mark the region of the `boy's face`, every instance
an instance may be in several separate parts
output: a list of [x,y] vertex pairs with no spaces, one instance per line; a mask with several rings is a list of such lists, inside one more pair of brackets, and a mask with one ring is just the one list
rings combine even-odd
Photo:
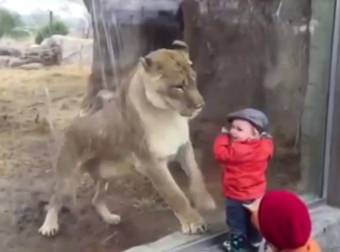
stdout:
[[230,129],[229,131],[231,136],[234,141],[245,141],[258,138],[259,134],[258,132],[248,121],[239,119],[234,119],[231,123]]

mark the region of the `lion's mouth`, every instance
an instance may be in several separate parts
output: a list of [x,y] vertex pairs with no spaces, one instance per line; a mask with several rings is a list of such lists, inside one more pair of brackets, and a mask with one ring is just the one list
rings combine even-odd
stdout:
[[202,108],[198,109],[194,109],[183,111],[179,114],[181,114],[181,116],[190,118],[191,119],[197,116],[202,110]]

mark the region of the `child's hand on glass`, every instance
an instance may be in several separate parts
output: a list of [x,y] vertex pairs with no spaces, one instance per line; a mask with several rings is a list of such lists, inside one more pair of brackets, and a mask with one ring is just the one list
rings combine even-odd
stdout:
[[228,128],[224,126],[221,128],[221,133],[226,134],[230,133],[229,132]]

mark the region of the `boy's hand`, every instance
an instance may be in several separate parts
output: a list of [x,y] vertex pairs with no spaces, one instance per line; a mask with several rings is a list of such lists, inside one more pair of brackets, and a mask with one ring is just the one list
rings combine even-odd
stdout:
[[261,135],[262,139],[263,138],[271,139],[273,137],[267,132],[262,132]]
[[226,134],[230,133],[229,132],[229,131],[226,127],[222,127],[221,129],[221,133]]

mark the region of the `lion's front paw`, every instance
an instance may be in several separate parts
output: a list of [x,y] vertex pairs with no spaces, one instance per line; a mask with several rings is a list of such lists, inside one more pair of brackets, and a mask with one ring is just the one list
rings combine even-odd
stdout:
[[207,230],[207,225],[203,222],[196,222],[198,223],[192,222],[188,222],[190,223],[183,223],[182,226],[182,232],[185,234],[201,234],[206,232]]
[[185,234],[198,234],[205,233],[207,230],[207,226],[203,218],[194,210],[190,215],[190,217],[186,218],[185,218],[178,216],[181,224],[182,232]]
[[40,234],[46,237],[51,237],[55,236],[58,232],[59,230],[59,226],[57,222],[47,222],[45,221],[43,225],[42,225],[38,231]]

